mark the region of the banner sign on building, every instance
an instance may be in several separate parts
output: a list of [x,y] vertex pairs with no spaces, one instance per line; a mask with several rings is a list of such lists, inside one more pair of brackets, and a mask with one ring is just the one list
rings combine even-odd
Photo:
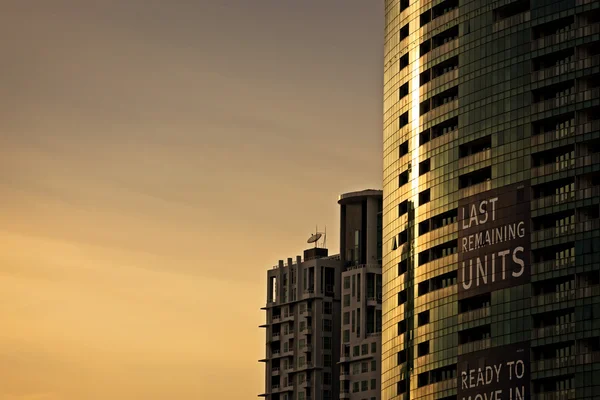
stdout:
[[457,369],[458,375],[457,400],[527,400],[531,399],[530,386],[530,350],[528,342],[524,342],[488,349],[459,356]]
[[492,190],[459,200],[458,207],[458,300],[497,290],[530,282],[530,181],[526,181]]

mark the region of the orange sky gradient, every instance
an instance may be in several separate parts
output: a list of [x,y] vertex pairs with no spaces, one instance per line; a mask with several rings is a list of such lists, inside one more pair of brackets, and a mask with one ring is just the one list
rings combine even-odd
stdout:
[[337,252],[339,222],[337,196],[342,192],[381,187],[383,2],[367,0],[247,1],[67,0],[7,1],[0,6],[0,373],[0,400],[254,399],[264,388],[264,333],[258,326],[264,321],[266,270],[283,258],[299,255],[316,224],[327,225],[329,248]]

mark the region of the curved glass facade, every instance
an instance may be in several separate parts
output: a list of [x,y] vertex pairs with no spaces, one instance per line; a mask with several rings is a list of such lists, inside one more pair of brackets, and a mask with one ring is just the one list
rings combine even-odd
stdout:
[[442,1],[385,0],[383,180],[383,268],[382,399],[600,399],[600,177],[600,2],[590,0]]

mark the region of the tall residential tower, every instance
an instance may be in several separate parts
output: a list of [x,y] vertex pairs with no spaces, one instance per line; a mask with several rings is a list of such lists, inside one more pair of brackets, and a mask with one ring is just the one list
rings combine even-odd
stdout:
[[340,398],[354,400],[380,400],[381,360],[381,316],[382,286],[381,282],[382,194],[381,190],[365,190],[341,195],[339,200],[340,208],[340,254],[344,270],[342,274],[342,308],[340,376]]
[[600,0],[433,0],[385,0],[383,195],[383,286],[382,399],[539,399],[600,399]]

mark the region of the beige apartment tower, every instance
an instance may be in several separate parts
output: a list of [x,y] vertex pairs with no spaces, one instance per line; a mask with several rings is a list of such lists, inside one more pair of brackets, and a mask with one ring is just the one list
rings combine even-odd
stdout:
[[333,400],[339,397],[339,376],[336,364],[339,358],[341,279],[341,262],[339,256],[328,256],[328,249],[316,247],[304,251],[304,260],[298,255],[295,260],[288,258],[286,263],[281,261],[267,273],[267,305],[263,308],[266,312],[266,324],[262,325],[266,330],[266,358],[260,361],[265,363],[265,393],[259,395],[269,400]]

